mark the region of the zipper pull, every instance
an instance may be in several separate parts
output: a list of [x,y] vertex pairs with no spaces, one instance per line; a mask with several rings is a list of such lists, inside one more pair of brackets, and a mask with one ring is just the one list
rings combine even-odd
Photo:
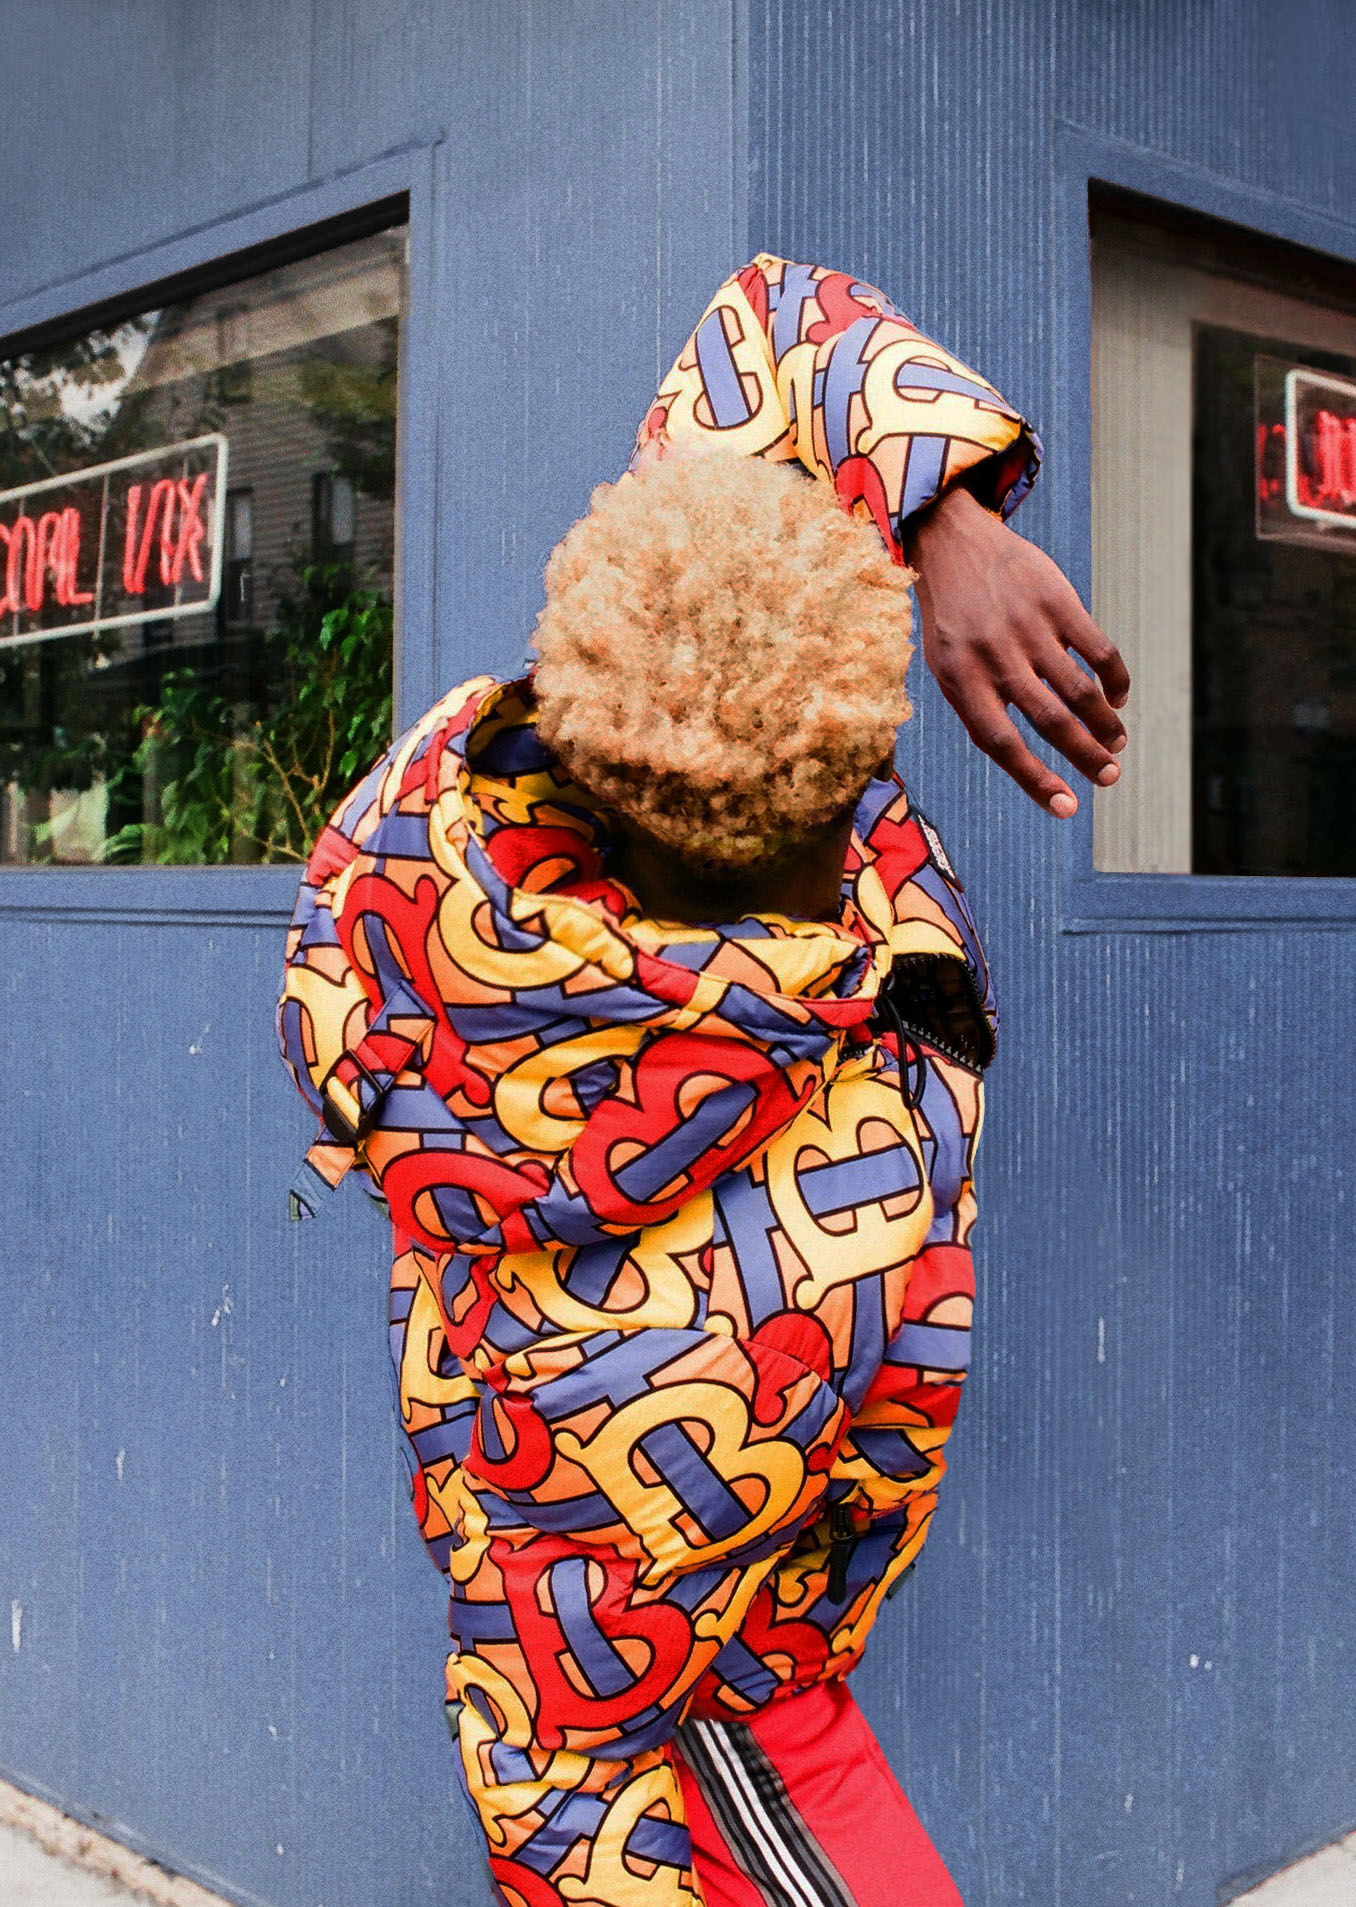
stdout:
[[842,1605],[847,1599],[847,1571],[849,1562],[857,1540],[851,1511],[845,1503],[833,1507],[830,1520],[830,1539],[826,1593],[827,1599],[835,1605]]

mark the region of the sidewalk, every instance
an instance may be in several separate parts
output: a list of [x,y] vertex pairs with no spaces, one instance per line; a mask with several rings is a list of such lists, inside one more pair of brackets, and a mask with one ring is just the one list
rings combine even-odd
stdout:
[[[4,1907],[230,1907],[225,1901],[195,1883],[170,1874],[101,1835],[67,1819],[56,1810],[0,1782],[0,1900]],[[1356,1833],[1274,1876],[1231,1902],[1229,1907],[1356,1907]]]
[[1229,1907],[1353,1907],[1356,1902],[1356,1832],[1273,1876],[1245,1894],[1235,1897]]
[[130,1907],[130,1903],[145,1907],[146,1896],[129,1893],[124,1887],[97,1874],[74,1866],[45,1851],[33,1838],[20,1829],[0,1825],[0,1896],[8,1907]]
[[4,1907],[229,1907],[228,1903],[196,1883],[173,1874],[6,1783],[0,1781],[0,1904]]

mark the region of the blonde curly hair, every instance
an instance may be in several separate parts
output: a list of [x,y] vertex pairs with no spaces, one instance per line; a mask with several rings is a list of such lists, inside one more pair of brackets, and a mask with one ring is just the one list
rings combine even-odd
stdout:
[[546,600],[534,634],[539,732],[580,785],[686,864],[733,872],[765,862],[854,805],[910,710],[905,690],[912,573],[893,562],[873,524],[845,513],[831,489],[793,466],[721,451],[679,448],[592,492],[590,508],[553,551],[546,570]]

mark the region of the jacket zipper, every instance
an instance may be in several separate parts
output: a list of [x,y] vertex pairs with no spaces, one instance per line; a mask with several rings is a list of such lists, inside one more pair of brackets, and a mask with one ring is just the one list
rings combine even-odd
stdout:
[[830,1541],[828,1563],[827,1600],[836,1605],[842,1605],[847,1599],[847,1570],[858,1540],[852,1512],[845,1502],[833,1507],[830,1519]]

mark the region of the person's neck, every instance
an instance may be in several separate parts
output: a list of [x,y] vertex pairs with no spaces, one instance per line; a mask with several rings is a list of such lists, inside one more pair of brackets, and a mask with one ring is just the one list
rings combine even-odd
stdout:
[[842,877],[854,819],[850,813],[810,833],[773,860],[733,874],[714,874],[693,868],[622,819],[614,868],[650,917],[688,924],[726,925],[748,914],[771,913],[807,920],[835,921],[840,913]]

